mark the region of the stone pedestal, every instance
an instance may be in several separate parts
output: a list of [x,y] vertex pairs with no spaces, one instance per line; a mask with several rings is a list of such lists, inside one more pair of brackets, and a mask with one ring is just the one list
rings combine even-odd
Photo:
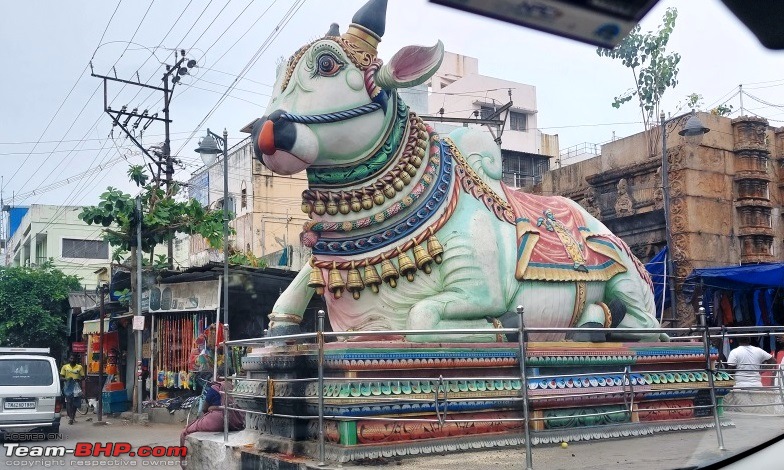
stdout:
[[[467,344],[423,344],[400,342],[340,342],[325,345],[324,428],[327,460],[342,462],[361,459],[523,444],[524,429],[518,345],[513,343]],[[529,344],[527,359],[531,444],[650,434],[654,432],[708,427],[714,425],[710,405],[708,373],[704,371],[703,344],[649,343],[596,343],[550,342]],[[243,360],[243,367],[251,372],[248,380],[238,381],[233,394],[239,406],[248,411],[247,427],[259,431],[256,450],[314,457],[318,454],[318,429],[317,348],[313,345],[260,348]],[[725,395],[734,383],[723,372],[714,375],[719,398]]]

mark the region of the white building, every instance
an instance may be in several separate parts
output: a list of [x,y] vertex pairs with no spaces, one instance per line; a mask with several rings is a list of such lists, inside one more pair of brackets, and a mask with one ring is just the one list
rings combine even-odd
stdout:
[[[266,168],[254,155],[250,140],[248,137],[228,150],[228,198],[230,211],[235,215],[230,224],[237,234],[230,236],[230,244],[236,250],[265,260],[267,266],[299,269],[309,258],[309,251],[302,248],[299,242],[299,235],[303,223],[310,219],[301,212],[301,193],[307,186],[307,178],[304,172],[293,175],[276,175]],[[197,169],[188,182],[189,196],[199,201],[203,206],[218,209],[222,208],[223,194],[223,160],[220,154],[215,164]],[[202,237],[191,236],[189,243],[189,263],[195,267],[211,262],[223,262],[223,249],[211,249]]]
[[[512,107],[495,119],[504,119],[503,129],[500,135],[503,164],[504,182],[513,187],[519,187],[533,182],[552,166],[550,161],[558,157],[558,136],[543,134],[538,130],[536,92],[534,86],[479,74],[479,60],[475,58],[446,51],[442,65],[429,82],[418,87],[399,91],[408,105],[418,114],[433,116],[436,130],[445,134],[459,124],[445,125],[434,118],[440,117],[470,119],[487,118],[511,100]],[[493,138],[500,134],[496,127],[492,129]],[[486,127],[481,128],[487,132],[492,132]]]
[[30,266],[39,265],[50,259],[55,267],[61,270],[66,274],[78,276],[86,290],[95,289],[97,282],[96,272],[104,268],[109,269],[111,255],[109,244],[101,238],[101,227],[87,225],[77,217],[83,208],[78,206],[31,205],[8,241],[8,253],[13,266]]

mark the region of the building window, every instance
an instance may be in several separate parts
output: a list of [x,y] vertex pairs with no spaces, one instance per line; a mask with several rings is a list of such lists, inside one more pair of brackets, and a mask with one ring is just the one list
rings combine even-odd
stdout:
[[490,107],[489,107],[484,106],[480,107],[480,118],[483,119],[488,119],[495,111],[494,109]]
[[109,255],[108,250],[108,242],[99,240],[85,240],[64,238],[62,241],[62,258],[69,258],[96,259],[108,259]]
[[241,193],[241,209],[245,209],[247,206],[247,190],[245,181],[242,182]]
[[[227,200],[227,206],[229,211],[235,218],[237,214],[236,209],[235,201],[234,197],[230,195]],[[222,198],[216,201],[215,208],[219,210],[223,210],[223,200]]]
[[523,113],[515,112],[510,112],[510,130],[519,131],[527,131],[527,115]]

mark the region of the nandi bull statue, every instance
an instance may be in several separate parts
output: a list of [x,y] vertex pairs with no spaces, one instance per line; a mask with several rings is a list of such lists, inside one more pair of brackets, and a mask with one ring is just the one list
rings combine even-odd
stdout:
[[[289,175],[306,169],[310,188],[303,192],[302,210],[311,215],[301,237],[304,244],[312,248],[313,258],[278,299],[270,316],[270,335],[295,333],[313,292],[325,295],[330,322],[334,331],[433,329],[434,334],[387,338],[421,342],[450,341],[475,342],[504,341],[493,329],[516,323],[515,306],[523,305],[528,327],[607,327],[658,328],[649,276],[624,243],[573,201],[559,197],[540,197],[512,190],[501,183],[502,166],[500,149],[486,133],[462,127],[445,137],[439,135],[406,106],[395,90],[423,83],[437,71],[445,53],[441,41],[433,47],[406,46],[383,65],[376,48],[385,30],[386,0],[371,0],[356,13],[347,31],[341,35],[334,23],[325,36],[302,47],[286,62],[280,64],[266,116],[255,123],[252,137],[257,155],[275,173]],[[577,334],[575,340],[633,339],[659,340],[659,334]],[[436,332],[445,329],[487,329],[487,334],[445,335]],[[538,334],[531,339],[559,340],[564,334]]]

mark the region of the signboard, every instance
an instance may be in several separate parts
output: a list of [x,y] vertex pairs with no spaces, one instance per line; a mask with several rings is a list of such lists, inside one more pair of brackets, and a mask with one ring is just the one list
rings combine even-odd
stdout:
[[602,47],[613,48],[623,39],[655,4],[659,0],[429,0],[434,3],[562,36]]
[[145,321],[145,317],[140,315],[138,316],[134,316],[133,319],[133,330],[144,330]]
[[159,313],[184,312],[198,310],[207,310],[216,311],[219,307],[220,302],[219,289],[220,285],[218,279],[209,281],[198,281],[175,284],[166,284],[156,285],[148,291],[149,305],[149,312]]
[[87,351],[87,342],[74,342],[72,343],[71,344],[71,351],[74,353],[86,353]]

